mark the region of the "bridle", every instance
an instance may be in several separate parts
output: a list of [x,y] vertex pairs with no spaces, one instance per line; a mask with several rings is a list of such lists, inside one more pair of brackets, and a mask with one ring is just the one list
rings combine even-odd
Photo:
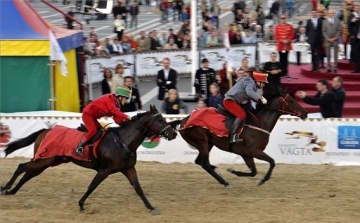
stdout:
[[156,121],[155,122],[159,125],[161,129],[159,133],[155,133],[152,131],[151,131],[147,128],[139,121],[138,116],[138,115],[135,116],[137,121],[143,129],[146,129],[144,130],[152,135],[158,136],[165,135],[163,136],[168,137],[168,132],[165,131],[170,128],[172,127],[169,125],[168,125],[164,127],[162,126],[158,120],[156,120],[156,117],[160,115],[161,115],[158,111],[157,113],[152,115],[152,119]]
[[[269,109],[278,111],[284,114],[294,115],[296,116],[300,116],[301,114],[302,113],[297,111],[291,106],[290,106],[286,100],[286,98],[290,95],[288,94],[284,97],[280,97],[282,101],[282,108],[278,109],[274,109],[270,107],[268,107]],[[293,111],[286,111],[285,109],[285,105],[286,105]]]

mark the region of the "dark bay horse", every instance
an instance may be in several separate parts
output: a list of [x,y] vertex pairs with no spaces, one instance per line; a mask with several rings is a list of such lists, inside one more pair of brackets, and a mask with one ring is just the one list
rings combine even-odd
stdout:
[[209,154],[213,146],[225,151],[234,153],[242,156],[251,173],[238,171],[229,168],[228,171],[238,176],[245,177],[253,177],[257,175],[257,170],[254,162],[254,158],[268,162],[270,166],[264,178],[258,181],[258,185],[261,185],[270,179],[272,171],[275,166],[275,161],[268,155],[264,151],[269,141],[270,133],[282,114],[288,114],[299,117],[303,119],[307,118],[308,112],[305,110],[288,94],[279,89],[273,88],[268,96],[264,95],[269,101],[268,105],[259,108],[253,113],[256,115],[247,114],[246,125],[241,133],[241,137],[244,141],[229,147],[229,139],[226,137],[219,137],[207,129],[201,127],[195,126],[188,128],[183,128],[191,116],[189,116],[183,119],[170,122],[169,123],[173,128],[180,124],[179,132],[185,141],[192,146],[199,150],[199,154],[194,162],[199,165],[204,169],[220,183],[230,190],[232,186],[220,176],[216,170],[217,167],[210,164],[209,159]]
[[[122,172],[127,178],[148,209],[154,214],[159,214],[160,212],[152,206],[145,196],[139,183],[135,167],[136,161],[136,150],[147,136],[159,135],[164,137],[169,140],[175,139],[177,134],[166,121],[154,106],[150,106],[150,111],[144,113],[140,113],[135,116],[131,120],[121,127],[113,128],[108,128],[97,149],[98,171],[85,193],[78,203],[80,207],[80,211],[84,212],[84,203],[88,196],[95,190],[97,186],[111,174]],[[72,157],[60,156],[55,157],[46,158],[19,164],[19,165],[9,182],[1,189],[3,195],[15,195],[20,188],[30,179],[40,174],[46,169],[56,163],[67,161],[85,168],[94,169],[92,162],[77,160]],[[5,149],[6,156],[19,149],[29,145],[35,142],[34,151],[35,155],[40,145],[46,134],[52,129],[42,129],[22,139],[9,143]],[[14,188],[10,190],[17,177],[25,172],[25,174]]]

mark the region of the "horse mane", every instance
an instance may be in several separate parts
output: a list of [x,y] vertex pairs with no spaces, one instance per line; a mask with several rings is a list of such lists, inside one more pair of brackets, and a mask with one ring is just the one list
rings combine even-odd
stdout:
[[[267,99],[268,103],[267,104],[269,105],[274,102],[277,98],[281,96],[285,96],[287,94],[287,90],[280,87],[277,87],[272,84],[266,84],[264,91],[263,97]],[[255,116],[265,108],[267,108],[265,105],[260,102],[260,103],[257,104],[256,109],[249,111],[255,115]]]
[[128,125],[134,121],[135,121],[139,119],[147,114],[151,113],[148,111],[144,112],[138,113],[136,115],[131,118],[132,119],[126,122],[122,125],[118,127],[110,127],[107,129],[113,132],[115,131],[116,132],[121,128],[122,128]]

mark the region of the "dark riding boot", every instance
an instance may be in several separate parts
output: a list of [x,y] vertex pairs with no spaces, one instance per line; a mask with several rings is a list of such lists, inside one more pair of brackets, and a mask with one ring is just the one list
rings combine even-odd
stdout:
[[240,126],[242,126],[243,122],[241,119],[237,118],[236,118],[232,126],[230,138],[230,143],[236,143],[241,142],[244,140],[240,138],[239,137],[238,133],[237,133]]
[[84,154],[84,147],[83,149],[84,145],[84,142],[80,142],[78,145],[78,146],[75,151],[74,153],[79,156],[83,156]]

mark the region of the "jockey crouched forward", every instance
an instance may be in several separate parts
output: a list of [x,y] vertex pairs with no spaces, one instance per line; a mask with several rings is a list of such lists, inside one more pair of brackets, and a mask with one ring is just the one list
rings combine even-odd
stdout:
[[125,86],[116,88],[116,94],[106,94],[100,97],[93,101],[84,108],[82,116],[82,120],[88,131],[84,135],[75,151],[75,155],[83,156],[83,148],[86,143],[95,135],[97,131],[101,126],[97,119],[104,117],[110,117],[112,116],[116,124],[121,125],[131,119],[131,117],[121,112],[120,107],[125,104],[129,97],[130,91],[128,87]]
[[241,77],[242,78],[237,79],[236,83],[225,95],[223,102],[224,107],[231,113],[236,117],[231,130],[230,141],[228,142],[233,143],[242,142],[242,140],[237,133],[239,128],[242,127],[245,122],[246,115],[246,111],[244,111],[241,105],[245,105],[249,103],[253,100],[258,103],[259,99],[263,104],[267,104],[267,100],[258,93],[256,92],[258,87],[261,88],[265,85],[262,83],[267,83],[267,74],[261,73],[253,72],[252,76],[246,72],[245,76]]

